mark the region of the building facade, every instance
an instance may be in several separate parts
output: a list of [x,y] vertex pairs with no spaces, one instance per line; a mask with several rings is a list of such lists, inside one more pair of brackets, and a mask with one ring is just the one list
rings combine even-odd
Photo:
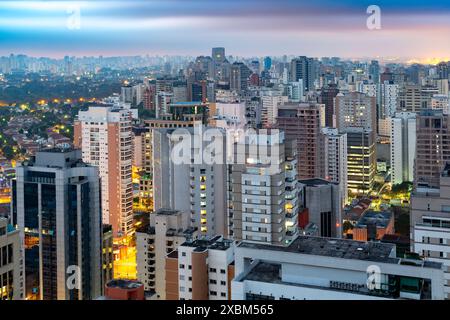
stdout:
[[13,184],[13,193],[12,220],[22,233],[24,249],[24,274],[26,278],[26,294],[33,299],[52,300],[73,300],[94,299],[102,294],[102,225],[100,207],[100,186],[98,169],[82,162],[80,150],[51,149],[46,151],[38,152],[35,158],[25,162],[17,167],[16,178]]
[[86,111],[80,111],[74,126],[74,142],[75,146],[82,149],[82,157],[83,161],[99,168],[101,183],[101,193],[103,223],[112,225],[115,236],[129,235],[133,233],[133,190],[132,179],[133,147],[132,116],[130,110],[113,108],[108,106],[95,106]]

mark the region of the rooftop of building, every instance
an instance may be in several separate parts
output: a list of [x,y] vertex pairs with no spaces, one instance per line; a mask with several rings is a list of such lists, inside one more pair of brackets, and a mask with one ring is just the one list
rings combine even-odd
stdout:
[[118,279],[114,279],[112,280],[111,280],[105,285],[109,288],[118,288],[122,289],[129,290],[135,289],[140,287],[144,285],[141,282],[132,280]]
[[[283,284],[289,286],[294,286],[298,287],[340,292],[352,293],[360,295],[377,296],[385,298],[397,299],[400,298],[399,288],[389,287],[389,290],[370,290],[365,283],[344,282],[344,279],[336,281],[330,280],[329,285],[294,282],[283,281],[282,274],[282,268],[281,264],[274,262],[258,261],[256,265],[240,280],[243,281],[252,281],[276,284]],[[431,299],[431,292],[425,288],[420,291],[421,299]],[[291,297],[287,296],[286,298],[290,299]]]
[[354,240],[344,239],[327,238],[311,236],[299,236],[288,246],[280,246],[242,242],[237,247],[264,250],[279,251],[291,253],[303,254],[345,259],[359,260],[383,263],[408,265],[418,267],[438,269],[442,269],[442,264],[434,262],[421,260],[403,259],[395,257],[395,245],[390,243],[370,242],[363,242]]
[[89,167],[89,165],[83,162],[82,159],[81,149],[77,149],[69,147],[67,148],[53,147],[55,148],[50,148],[44,149],[37,151],[36,155],[32,157],[28,160],[22,162],[22,166],[33,166],[51,168],[62,168],[85,167]]
[[394,263],[397,259],[391,257],[395,246],[391,244],[378,243],[374,242],[365,242],[343,239],[326,238],[309,236],[299,236],[288,247],[253,244],[243,242],[238,246],[245,248],[263,249],[277,251],[282,251],[294,253],[333,257],[347,259],[366,260],[379,262]]
[[356,225],[357,228],[363,228],[370,224],[375,224],[377,227],[382,228],[386,228],[389,224],[391,221],[393,216],[392,212],[388,211],[379,211],[369,210],[365,212],[364,212],[358,221]]
[[233,242],[232,240],[225,239],[221,236],[219,235],[209,238],[200,238],[192,241],[188,241],[184,242],[181,246],[188,247],[194,247],[195,249],[194,251],[200,252],[208,249],[219,250],[226,250],[230,248]]

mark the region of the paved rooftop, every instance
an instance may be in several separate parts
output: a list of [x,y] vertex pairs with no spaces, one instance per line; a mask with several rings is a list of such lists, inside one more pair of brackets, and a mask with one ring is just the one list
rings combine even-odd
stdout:
[[395,257],[395,245],[390,243],[370,242],[364,242],[352,240],[328,238],[309,236],[299,236],[288,246],[279,246],[241,242],[238,247],[264,250],[279,251],[302,254],[330,257],[337,258],[361,260],[375,262],[407,265],[419,267],[423,267],[441,269],[442,263],[435,263],[421,260],[401,259]]

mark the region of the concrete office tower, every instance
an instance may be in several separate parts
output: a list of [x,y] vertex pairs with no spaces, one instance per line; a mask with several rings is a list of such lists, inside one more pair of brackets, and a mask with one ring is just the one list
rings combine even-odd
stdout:
[[398,101],[399,89],[398,85],[391,82],[385,82],[380,86],[381,94],[381,105],[379,117],[382,118],[393,117],[397,111]]
[[23,267],[22,263],[23,255],[22,243],[18,229],[17,231],[13,226],[8,223],[8,219],[0,217],[0,300],[21,300],[25,299],[23,284],[24,284],[23,273]]
[[240,243],[235,249],[235,277],[232,282],[232,300],[402,300],[406,299],[419,300],[441,300],[445,299],[442,264],[426,261],[396,258],[395,245],[386,243],[364,242],[349,240],[300,236],[290,246],[283,248],[275,246]]
[[[83,163],[81,159],[81,150],[59,149],[51,149],[37,153],[36,157],[19,165],[16,170],[16,178],[13,184],[13,192],[12,219],[22,233],[25,252],[23,258],[25,262],[26,291],[27,297],[35,291],[37,299],[48,300],[87,300],[96,298],[102,294],[102,226],[100,206],[100,188],[98,168]],[[79,282],[76,281],[78,275]]]
[[74,126],[74,145],[82,149],[82,157],[84,162],[98,167],[101,180],[101,194],[103,223],[112,225],[115,236],[128,235],[133,232],[133,207],[132,167],[133,159],[133,136],[131,122],[131,114],[129,110],[117,109],[107,106],[94,106],[85,111],[80,111]]
[[281,105],[288,102],[288,96],[281,95],[281,92],[277,91],[269,91],[264,93],[264,94],[261,98],[262,103],[261,114],[261,123],[264,128],[271,128],[276,122],[278,115],[278,110]]
[[348,176],[347,180],[349,191],[356,193],[366,193],[372,189],[376,171],[376,146],[373,132],[370,130],[365,130],[360,127],[353,128],[349,127],[346,131],[347,137],[347,172]]
[[391,181],[394,184],[399,184],[407,181],[412,182],[414,179],[414,161],[416,154],[416,113],[400,112],[394,115],[396,116],[390,119],[391,126],[390,137],[391,144],[390,145]]
[[192,241],[196,239],[198,232],[197,228],[190,227],[190,216],[188,212],[183,212],[171,210],[161,209],[150,215],[150,218],[145,221],[136,231],[137,269],[137,274],[138,280],[144,284],[145,291],[155,292],[157,299],[166,300],[166,282],[165,275],[167,254],[177,249],[177,247],[186,241]]
[[277,121],[277,128],[284,131],[287,139],[297,141],[297,151],[299,164],[298,169],[299,179],[309,179],[323,176],[322,152],[321,147],[321,138],[322,116],[324,109],[324,105],[313,103],[302,103],[300,104],[286,104],[279,107]]
[[336,128],[322,128],[323,144],[324,172],[325,179],[331,182],[339,184],[342,195],[342,200],[341,207],[344,207],[348,200],[347,165],[347,133],[339,133]]
[[[202,236],[226,235],[226,207],[227,181],[226,174],[227,170],[226,159],[226,136],[224,131],[217,128],[202,127],[203,132],[209,131],[222,139],[223,143],[213,143],[215,150],[215,160],[210,162],[202,156],[209,153],[207,147],[212,143],[199,136],[199,127],[194,128],[185,128],[177,130],[171,129],[163,129],[153,130],[153,172],[154,206],[155,210],[168,208],[190,213],[191,226],[198,228]],[[173,155],[180,155],[177,150],[183,149],[183,161],[174,160]]]
[[411,239],[411,250],[422,256],[426,261],[441,262],[444,266],[445,273],[443,281],[446,298],[450,299],[450,236],[450,168],[448,164],[442,172],[440,178],[440,183],[437,188],[417,187],[411,196],[411,212],[410,217]]
[[234,277],[234,247],[232,241],[224,239],[220,236],[207,239],[200,239],[193,241],[187,241],[177,248],[179,249],[171,253],[167,256],[166,271],[166,296],[167,300],[231,300],[231,282]]
[[344,197],[339,184],[320,179],[309,179],[307,180],[299,180],[301,191],[302,189],[300,200],[301,206],[308,209],[309,217],[309,222],[313,223],[317,226],[321,237],[327,237],[342,238],[342,210],[344,201]]
[[296,58],[291,61],[290,71],[291,77],[291,81],[295,82],[301,79],[303,80],[304,91],[314,91],[314,83],[317,78],[317,62],[314,58],[310,58],[303,56]]
[[[285,154],[289,149],[285,147],[284,132],[276,130],[261,130],[255,134],[247,136],[235,145],[234,153],[236,157],[231,167],[229,213],[231,222],[230,233],[234,240],[282,245],[286,243],[287,239],[286,234],[287,230],[286,216],[291,214],[287,212],[285,195],[287,174],[286,168],[293,164],[285,161],[294,155]],[[297,206],[292,206],[292,216],[296,215]],[[295,192],[292,196],[296,197]]]
[[336,84],[328,84],[327,86],[322,88],[319,102],[325,105],[325,126],[328,127],[336,127],[335,121],[335,117],[334,102],[335,98],[339,92],[339,90]]
[[375,136],[377,126],[376,115],[376,98],[367,96],[368,95],[358,92],[351,92],[349,93],[339,93],[335,99],[335,110],[337,122],[337,127],[340,132],[346,132],[348,127],[360,127],[366,130],[371,130]]
[[440,175],[445,165],[450,159],[450,155],[447,150],[450,148],[450,140],[449,115],[443,114],[442,110],[427,110],[421,112],[417,117],[417,124],[415,170],[414,178],[415,186],[421,186],[438,187]]

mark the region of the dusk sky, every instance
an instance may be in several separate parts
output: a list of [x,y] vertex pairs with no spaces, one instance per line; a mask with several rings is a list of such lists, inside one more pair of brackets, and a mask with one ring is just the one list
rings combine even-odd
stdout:
[[[357,0],[317,0],[313,1],[293,0],[140,0],[115,1],[107,0],[75,1],[20,1],[0,1],[0,54],[21,53],[36,56],[61,57],[65,55],[123,55],[150,54],[191,55],[210,54],[210,47],[221,46],[227,47],[227,54],[244,56],[267,55],[292,55],[359,57],[394,57],[423,59],[428,58],[450,59],[450,0]],[[369,30],[365,24],[369,15],[366,11],[369,5],[378,5],[381,9],[381,30]],[[69,14],[75,5],[80,8],[80,28],[69,28],[68,22],[77,20]]]

